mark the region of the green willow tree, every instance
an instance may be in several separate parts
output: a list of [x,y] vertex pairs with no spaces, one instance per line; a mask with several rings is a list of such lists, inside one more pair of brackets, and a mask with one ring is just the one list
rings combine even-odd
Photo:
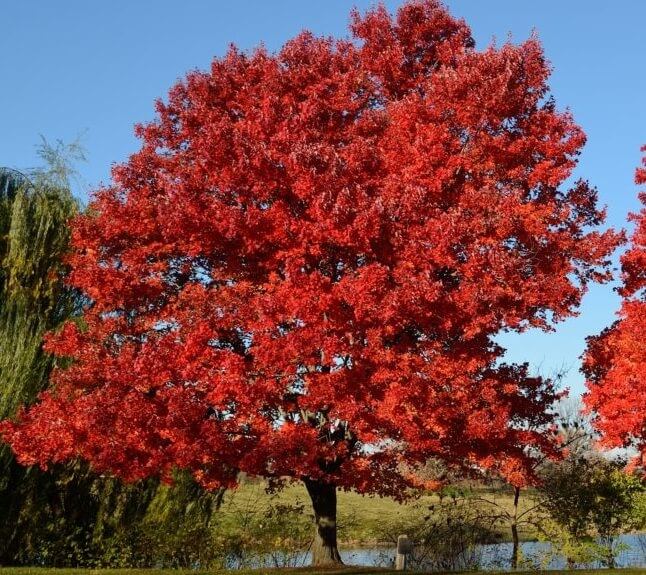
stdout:
[[[11,417],[21,405],[30,403],[45,386],[54,360],[42,351],[42,336],[72,314],[77,304],[76,296],[63,285],[64,270],[61,258],[67,249],[69,232],[67,222],[79,209],[69,189],[48,184],[44,171],[35,174],[36,185],[28,176],[4,168],[0,172],[0,419]],[[43,482],[51,484],[54,478],[34,469],[24,469],[17,465],[7,446],[0,447],[0,561],[13,564],[27,545],[28,529],[36,515],[33,503],[46,490]]]
[[77,204],[67,190],[45,187],[33,188],[26,178],[5,170],[0,175],[0,185],[4,192],[0,198],[0,416],[5,418],[13,414],[20,405],[31,401],[45,385],[53,360],[41,350],[44,333],[54,328],[71,314],[75,306],[75,295],[62,285],[63,270],[61,257],[67,248],[68,238],[67,220],[77,211]]
[[[54,467],[47,472],[18,465],[7,446],[0,443],[0,565],[43,564],[55,566],[100,565],[135,566],[156,563],[177,553],[167,546],[181,546],[176,533],[186,521],[208,533],[213,509],[218,507],[222,494],[197,493],[195,483],[188,479],[180,481],[172,489],[152,481],[126,486],[114,479],[99,477],[80,461]],[[46,386],[54,359],[42,350],[43,336],[66,319],[78,313],[83,302],[64,282],[66,270],[63,261],[69,242],[68,222],[81,208],[69,189],[74,173],[73,163],[85,159],[79,143],[49,145],[44,139],[37,150],[46,167],[30,171],[28,175],[6,168],[0,168],[0,420],[13,416],[22,405],[30,404]],[[162,526],[173,538],[150,545],[139,529],[140,524]]]

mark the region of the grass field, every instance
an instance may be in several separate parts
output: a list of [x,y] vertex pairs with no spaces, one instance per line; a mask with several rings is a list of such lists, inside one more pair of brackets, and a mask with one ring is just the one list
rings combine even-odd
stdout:
[[[366,546],[395,541],[398,535],[405,531],[407,527],[422,522],[424,517],[432,516],[434,512],[428,508],[432,506],[438,507],[439,497],[432,493],[402,504],[391,498],[382,498],[374,496],[363,496],[353,492],[338,492],[338,510],[339,542],[342,547]],[[253,480],[242,484],[236,491],[228,492],[225,497],[218,521],[222,527],[238,525],[254,514],[261,514],[273,506],[303,507],[302,520],[309,524],[310,518],[310,501],[304,487],[299,483],[290,484],[274,495],[266,494],[265,485],[262,481]],[[480,487],[471,495],[484,497],[497,503],[499,510],[511,511],[513,499],[511,492],[484,490]],[[496,539],[502,541],[510,540],[510,529],[503,523],[497,527]],[[530,494],[524,494],[519,502],[521,511],[534,505]],[[521,539],[532,539],[535,534],[531,531],[523,531],[521,526]]]
[[[225,571],[200,571],[141,569],[105,569],[101,570],[83,569],[17,568],[0,568],[0,575],[291,575],[379,575],[400,574],[400,571],[348,567],[346,568],[324,569],[307,568],[272,570],[263,569],[253,570]],[[641,575],[646,574],[646,569],[602,569],[600,570],[563,570],[514,572],[514,575]],[[491,571],[487,575],[495,575]],[[450,575],[458,575],[456,572]]]

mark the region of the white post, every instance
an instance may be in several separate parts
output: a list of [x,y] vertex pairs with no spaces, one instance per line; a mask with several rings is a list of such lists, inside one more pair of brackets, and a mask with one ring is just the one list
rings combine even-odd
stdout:
[[407,559],[408,555],[412,552],[412,541],[405,535],[399,535],[397,542],[397,551],[395,565],[395,570],[405,570],[407,566]]

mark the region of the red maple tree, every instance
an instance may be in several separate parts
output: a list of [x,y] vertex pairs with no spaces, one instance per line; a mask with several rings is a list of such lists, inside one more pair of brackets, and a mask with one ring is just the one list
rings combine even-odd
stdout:
[[607,258],[619,239],[615,232],[590,231],[605,219],[594,192],[583,180],[564,190],[585,137],[568,112],[558,112],[548,90],[549,68],[537,39],[477,51],[466,23],[452,17],[437,0],[406,2],[393,17],[382,6],[351,18],[351,39],[318,38],[304,31],[273,55],[260,48],[249,55],[232,48],[206,72],[190,72],[157,107],[157,119],[136,129],[143,147],[113,171],[113,185],[97,191],[87,212],[74,222],[71,282],[91,299],[81,322],[71,322],[48,340],[47,349],[65,360],[54,376],[52,389],[3,431],[22,462],[44,464],[80,455],[98,470],[134,480],[152,475],[170,476],[175,467],[190,469],[204,486],[235,485],[239,470],[273,479],[303,479],[312,500],[316,518],[314,564],[340,561],[336,545],[336,488],[400,496],[414,481],[414,469],[432,456],[452,464],[499,469],[513,480],[529,473],[528,450],[551,449],[542,430],[551,423],[546,408],[557,395],[551,382],[528,376],[526,367],[499,364],[503,351],[493,338],[503,330],[545,329],[574,313],[589,282],[608,280]]
[[[630,247],[621,258],[623,285],[619,290],[623,298],[617,321],[599,335],[588,338],[588,348],[584,357],[583,370],[586,376],[588,391],[585,397],[586,406],[595,414],[594,424],[602,435],[602,443],[611,447],[636,447],[639,451],[642,466],[646,467],[646,347],[644,340],[646,333],[646,192],[641,192],[639,198],[644,205],[639,213],[629,216],[636,224]],[[637,184],[646,184],[646,156],[642,161],[642,167],[637,169],[635,180]],[[646,152],[646,146],[641,150]]]

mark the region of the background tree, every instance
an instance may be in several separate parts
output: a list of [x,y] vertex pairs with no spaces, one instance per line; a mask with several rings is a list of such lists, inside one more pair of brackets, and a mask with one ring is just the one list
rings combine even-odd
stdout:
[[[534,533],[540,531],[545,519],[545,511],[544,498],[536,496],[536,489],[545,482],[545,470],[551,468],[566,457],[570,458],[589,454],[592,448],[593,434],[588,418],[581,412],[581,402],[564,398],[552,407],[555,415],[552,427],[535,431],[544,433],[546,438],[552,442],[554,448],[546,454],[532,450],[527,454],[532,460],[532,474],[516,477],[506,480],[502,478],[504,487],[494,490],[494,495],[471,496],[471,504],[480,505],[480,517],[510,530],[512,545],[510,563],[511,569],[517,569],[521,561],[521,531]],[[488,477],[486,473],[483,478],[486,484],[500,482],[500,476]],[[495,497],[496,490],[509,495],[512,502],[510,506],[507,497]],[[559,372],[552,378],[557,381],[561,380],[564,374]]]
[[597,451],[584,454],[574,454],[565,461],[547,465],[542,474],[541,493],[541,504],[562,531],[550,530],[549,523],[545,523],[547,535],[560,552],[564,554],[570,566],[601,560],[607,567],[616,568],[616,538],[619,534],[645,528],[646,518],[642,511],[646,493],[639,477],[624,472],[625,461],[604,459]]
[[92,300],[84,312],[84,327],[71,322],[49,339],[48,350],[72,364],[56,371],[54,389],[41,395],[40,403],[3,429],[24,464],[57,462],[81,455],[97,470],[134,480],[154,475],[170,477],[176,467],[189,469],[204,487],[235,486],[238,470],[280,481],[284,477],[303,480],[313,503],[316,524],[313,557],[315,565],[340,561],[336,545],[336,488],[402,497],[416,467],[433,457],[458,465],[494,468],[513,480],[533,472],[527,452],[553,449],[541,431],[553,418],[545,409],[557,396],[551,383],[528,375],[526,366],[499,365],[504,350],[493,340],[503,330],[546,329],[574,313],[589,282],[607,280],[607,258],[619,239],[613,232],[589,231],[603,222],[594,190],[582,181],[563,189],[585,138],[568,113],[558,112],[547,88],[549,69],[537,39],[476,51],[469,28],[434,0],[406,2],[392,18],[383,6],[352,18],[352,40],[318,38],[304,31],[276,53],[230,51],[206,72],[192,72],[157,105],[158,119],[137,129],[143,148],[113,172],[114,184],[96,193],[87,213],[74,221],[71,284]]
[[0,373],[2,378],[1,415],[6,417],[15,412],[18,406],[34,398],[43,387],[54,359],[42,350],[43,336],[69,316],[75,305],[75,297],[70,289],[63,287],[62,277],[63,273],[62,255],[67,250],[69,234],[67,222],[77,212],[76,203],[68,191],[45,187],[34,188],[27,176],[5,169],[0,175],[0,187],[3,191],[0,203],[0,323]]
[[[583,371],[587,379],[588,392],[585,396],[586,405],[595,415],[594,424],[601,433],[603,442],[610,447],[633,447],[638,450],[642,467],[646,467],[646,347],[644,343],[646,324],[646,207],[642,207],[640,213],[629,216],[636,225],[628,251],[621,257],[623,285],[619,291],[623,298],[618,320],[599,335],[588,338],[588,345],[583,364]],[[635,180],[637,184],[646,184],[646,157],[642,160],[643,166],[637,170]],[[640,201],[646,206],[646,191],[640,194]]]
[[[0,417],[5,418],[13,415],[21,405],[32,402],[45,385],[54,361],[52,356],[42,351],[43,334],[55,328],[72,313],[78,301],[72,290],[63,286],[62,277],[64,273],[62,258],[68,248],[69,234],[68,221],[77,211],[77,203],[66,188],[55,187],[47,182],[43,172],[31,173],[31,178],[13,170],[1,169],[0,174]],[[31,520],[23,517],[25,502],[33,495],[36,484],[42,489],[41,474],[36,470],[27,470],[17,465],[7,444],[1,444],[0,449],[0,560],[4,563],[13,561],[26,535],[22,527]],[[38,179],[38,188],[33,184],[32,179]]]

